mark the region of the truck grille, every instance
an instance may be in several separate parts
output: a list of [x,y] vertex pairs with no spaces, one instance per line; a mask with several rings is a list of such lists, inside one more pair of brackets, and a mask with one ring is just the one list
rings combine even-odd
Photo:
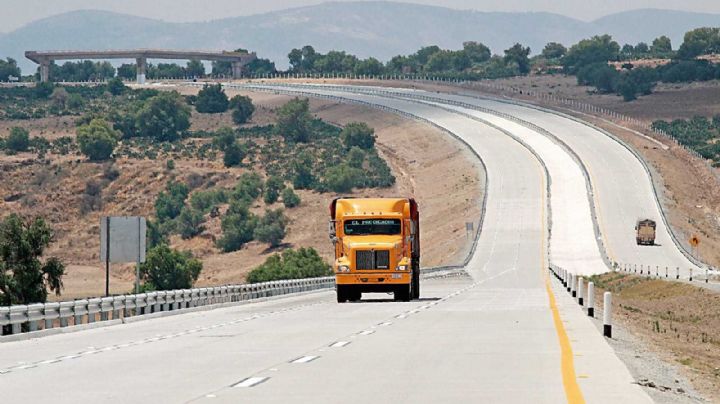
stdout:
[[381,269],[389,269],[390,263],[389,255],[390,257],[389,250],[381,250],[377,251],[369,250],[363,250],[359,251],[356,251],[356,270]]

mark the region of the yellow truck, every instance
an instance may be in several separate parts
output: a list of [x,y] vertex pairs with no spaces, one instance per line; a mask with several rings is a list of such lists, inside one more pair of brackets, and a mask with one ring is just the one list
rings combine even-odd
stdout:
[[406,301],[420,297],[420,241],[419,214],[417,202],[411,198],[339,198],[332,201],[330,208],[329,236],[334,245],[335,259],[333,267],[336,278],[337,302],[359,301],[364,293],[378,292],[393,293],[395,300]]
[[656,222],[650,219],[641,219],[637,221],[635,228],[636,232],[636,241],[637,245],[654,245],[655,240],[656,236]]

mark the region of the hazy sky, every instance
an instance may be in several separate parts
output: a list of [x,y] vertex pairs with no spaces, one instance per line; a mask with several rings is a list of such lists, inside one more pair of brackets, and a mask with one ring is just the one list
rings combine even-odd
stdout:
[[[125,13],[170,21],[198,21],[253,14],[293,7],[322,3],[324,0],[0,0],[0,32],[8,32],[37,19],[64,12],[81,9],[99,9]],[[460,9],[472,9],[484,11],[548,11],[586,20],[591,20],[598,17],[620,11],[642,8],[678,9],[688,11],[720,13],[720,1],[715,0],[505,0],[501,2],[496,0],[449,0],[441,1],[413,0],[408,2],[442,6]]]

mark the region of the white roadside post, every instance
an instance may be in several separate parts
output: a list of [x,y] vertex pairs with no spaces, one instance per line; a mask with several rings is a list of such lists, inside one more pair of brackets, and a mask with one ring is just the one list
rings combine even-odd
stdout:
[[612,297],[611,292],[605,292],[604,295],[603,320],[603,335],[608,338],[612,338],[612,316],[611,311]]
[[588,284],[587,305],[587,310],[588,316],[593,317],[594,317],[594,282],[589,282]]
[[574,299],[576,297],[577,293],[577,275],[575,274],[572,275],[571,290],[571,295]]
[[583,286],[584,282],[582,277],[579,277],[578,280],[578,285],[577,292],[578,302],[580,306],[583,306]]

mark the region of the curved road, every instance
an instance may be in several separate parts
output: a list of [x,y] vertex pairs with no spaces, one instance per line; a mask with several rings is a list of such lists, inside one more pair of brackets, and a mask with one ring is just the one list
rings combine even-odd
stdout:
[[[30,340],[0,344],[0,389],[15,402],[49,401],[60,402],[340,402],[495,402],[512,403],[651,402],[593,325],[573,300],[549,281],[547,257],[572,263],[582,253],[581,262],[601,266],[599,249],[588,213],[591,206],[581,182],[582,169],[553,143],[519,127],[487,124],[494,118],[449,106],[384,96],[317,89],[316,94],[365,103],[418,117],[453,133],[481,155],[487,170],[488,190],[484,223],[476,251],[465,269],[471,277],[458,275],[424,281],[421,300],[405,303],[386,301],[387,295],[369,295],[364,303],[336,305],[333,292],[321,292]],[[571,209],[576,202],[582,234],[576,244],[559,230],[565,224],[555,223],[557,211]],[[553,224],[552,255],[548,255],[548,206],[552,209]],[[569,198],[565,201],[551,201],[553,194]],[[553,172],[572,186],[552,178]],[[558,161],[541,160],[556,154]]]

